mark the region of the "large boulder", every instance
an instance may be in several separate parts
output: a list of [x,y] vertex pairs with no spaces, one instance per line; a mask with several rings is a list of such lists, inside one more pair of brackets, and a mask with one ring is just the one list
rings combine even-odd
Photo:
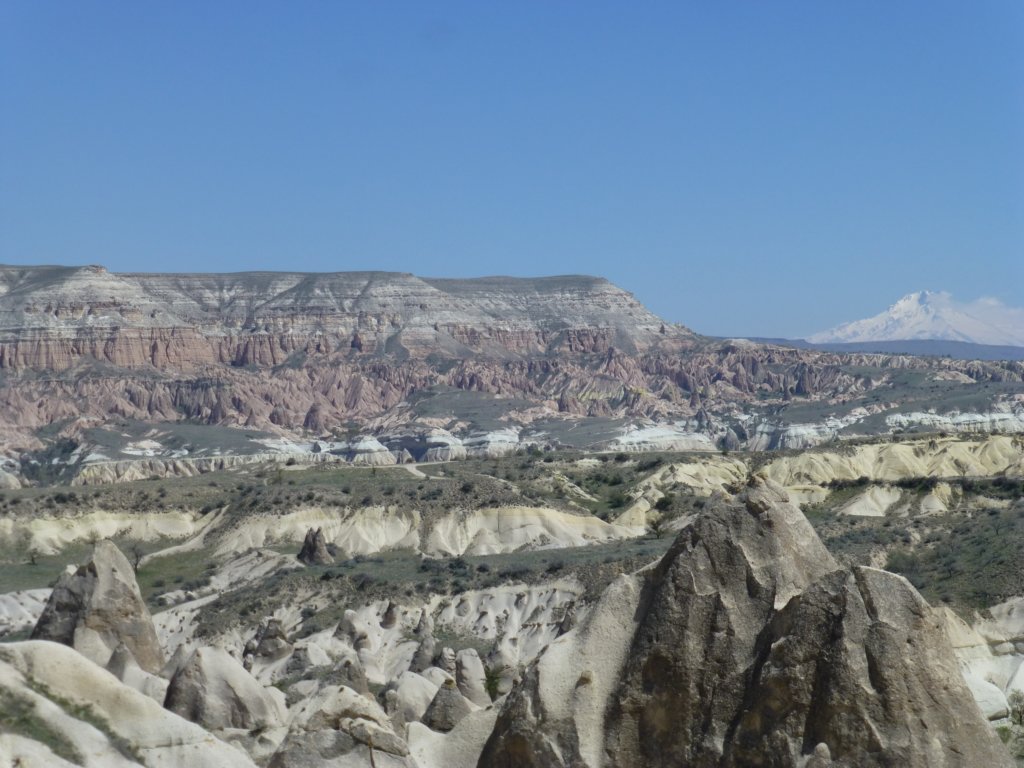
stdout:
[[164,664],[164,657],[149,611],[142,598],[131,564],[111,541],[103,540],[96,543],[90,560],[77,568],[69,567],[60,577],[32,634],[32,639],[49,640],[71,646],[101,666],[106,666],[117,647],[123,644],[143,670],[155,674],[159,673]]
[[273,688],[266,688],[251,676],[238,661],[222,648],[202,647],[196,649],[171,679],[164,704],[167,709],[210,730],[241,729],[250,731],[280,726],[285,723],[287,715],[283,692]]
[[401,722],[407,723],[421,720],[434,698],[439,687],[420,674],[410,671],[405,671],[392,684],[389,692],[393,692],[394,696],[389,698],[389,705],[388,714],[394,717],[398,717]]

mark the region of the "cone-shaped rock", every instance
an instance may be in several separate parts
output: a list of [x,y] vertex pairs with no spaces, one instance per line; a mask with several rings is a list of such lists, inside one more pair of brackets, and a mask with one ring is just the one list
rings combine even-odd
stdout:
[[310,528],[307,532],[301,549],[298,555],[298,559],[302,562],[308,565],[315,564],[329,564],[333,563],[333,559],[328,550],[325,536],[320,528],[314,529]]
[[104,540],[96,543],[91,559],[76,569],[69,567],[60,577],[32,634],[32,639],[50,640],[71,646],[101,666],[106,666],[115,650],[123,643],[141,668],[157,675],[164,664],[164,655],[159,643],[150,614],[143,600],[131,564],[111,541]]
[[176,672],[169,685],[164,704],[165,708],[211,730],[237,728],[249,730],[278,726],[285,722],[286,712],[283,695],[279,690],[265,688],[247,672],[241,664],[223,649],[203,647],[194,651],[181,669]]
[[434,731],[447,732],[453,729],[455,725],[473,710],[472,704],[459,692],[454,681],[450,680],[440,686],[423,716],[422,722]]

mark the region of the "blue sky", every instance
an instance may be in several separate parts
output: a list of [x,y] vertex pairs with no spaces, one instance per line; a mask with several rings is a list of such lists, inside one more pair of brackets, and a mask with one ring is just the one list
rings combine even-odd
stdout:
[[385,269],[432,275],[589,273],[603,275],[632,291],[657,313],[706,333],[796,336],[877,312],[903,294],[918,289],[948,290],[964,301],[985,295],[1024,305],[1024,2],[924,2],[480,3],[228,2],[120,3],[5,0],[0,11],[0,261],[10,263],[101,263],[116,271],[309,270]]

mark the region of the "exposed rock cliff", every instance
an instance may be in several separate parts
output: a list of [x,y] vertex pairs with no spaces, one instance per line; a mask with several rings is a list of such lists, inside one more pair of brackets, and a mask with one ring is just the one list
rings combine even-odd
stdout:
[[[530,279],[490,278],[471,280],[437,280],[387,272],[182,274],[113,274],[98,266],[82,267],[0,267],[0,368],[66,370],[82,360],[98,360],[120,367],[189,370],[207,364],[275,366],[297,353],[317,355],[338,352],[367,355],[391,350],[421,356],[440,350],[498,356],[541,353],[556,349],[605,352],[611,346],[637,351],[661,341],[663,322],[624,291],[599,278],[572,276]],[[685,338],[688,334],[674,329],[673,336]]]

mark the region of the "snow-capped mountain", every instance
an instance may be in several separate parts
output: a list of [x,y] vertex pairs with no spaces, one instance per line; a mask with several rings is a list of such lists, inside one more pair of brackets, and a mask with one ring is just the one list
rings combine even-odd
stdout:
[[1024,308],[1009,307],[994,298],[983,298],[970,302],[958,302],[947,292],[919,291],[903,297],[884,312],[872,317],[843,324],[832,329],[808,336],[806,340],[815,343],[842,343],[925,339],[959,341],[979,344],[1024,346]]

